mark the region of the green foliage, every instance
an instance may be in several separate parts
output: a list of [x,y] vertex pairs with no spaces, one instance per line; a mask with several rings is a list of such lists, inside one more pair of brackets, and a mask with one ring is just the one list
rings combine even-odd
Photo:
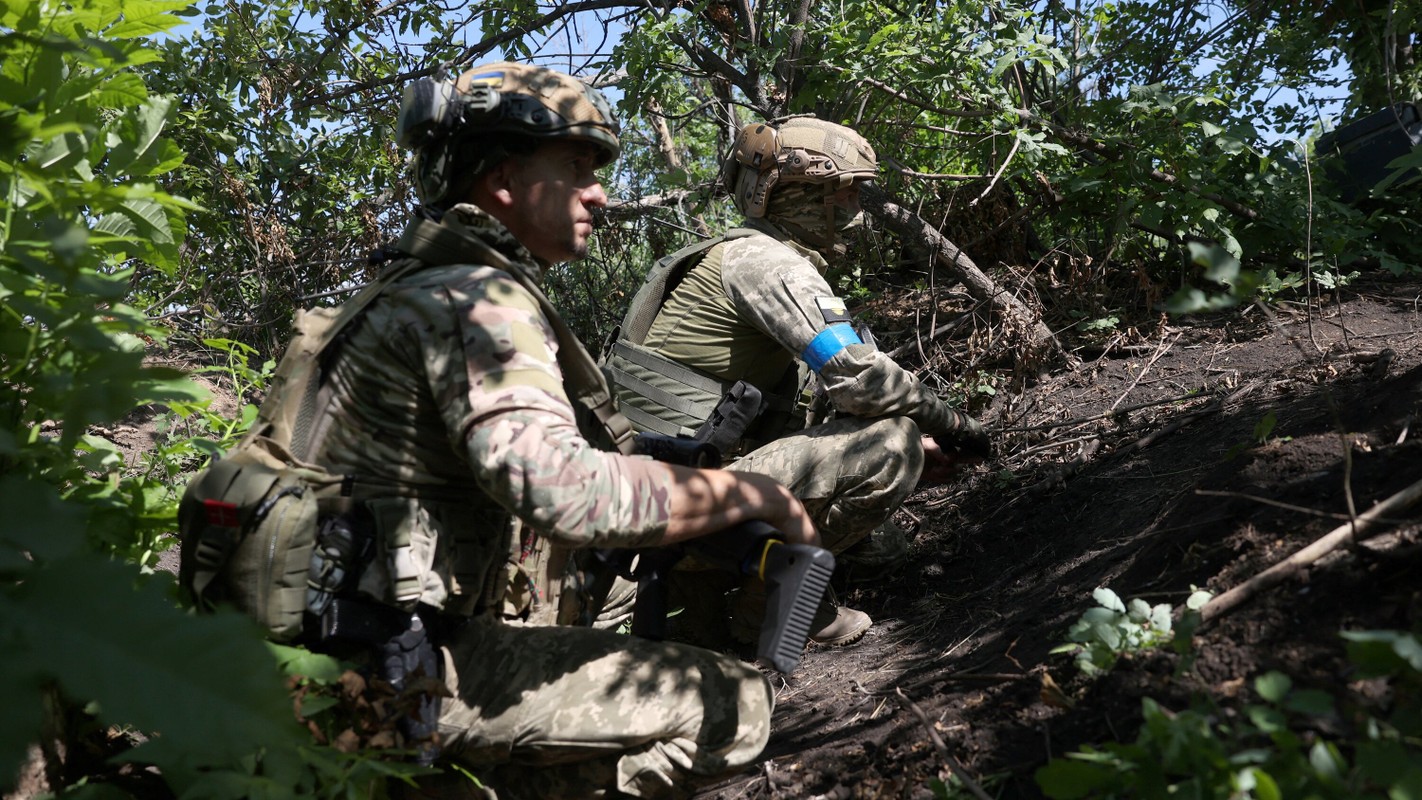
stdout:
[[[586,74],[618,74],[625,157],[605,179],[618,199],[693,190],[650,211],[608,210],[589,261],[551,270],[548,289],[595,351],[652,261],[733,217],[709,187],[736,126],[752,119],[804,111],[856,125],[879,149],[886,188],[944,233],[954,212],[1003,198],[1023,213],[987,219],[1034,245],[1024,264],[1051,254],[1063,265],[1057,308],[1090,336],[1120,328],[1173,292],[1172,312],[1199,312],[1346,284],[1368,263],[1400,275],[1422,266],[1416,203],[1380,197],[1356,207],[1335,202],[1309,149],[1321,126],[1308,109],[1330,86],[1335,44],[1349,54],[1359,109],[1418,85],[1415,67],[1389,76],[1368,46],[1385,24],[1416,27],[1418,0],[1363,4],[1360,15],[1288,2],[1266,13],[1243,7],[1224,24],[1196,3],[819,3],[798,20],[800,3],[710,4],[603,9],[575,24],[530,0],[471,6],[461,15],[436,5],[283,0],[188,4],[179,0],[0,1],[0,406],[0,493],[20,512],[0,536],[2,678],[18,723],[0,732],[0,770],[15,761],[39,724],[44,691],[93,705],[101,721],[165,733],[140,749],[187,791],[237,797],[365,790],[389,766],[370,754],[275,746],[258,758],[255,737],[291,727],[276,711],[268,655],[236,619],[186,617],[155,605],[170,584],[150,568],[168,538],[180,475],[245,430],[296,307],[365,280],[364,255],[389,240],[414,203],[390,132],[403,76],[481,59],[542,57],[588,45],[590,60],[557,64]],[[195,680],[177,691],[212,710],[240,702],[251,714],[226,733],[192,733],[196,721],[136,716],[119,693],[151,699],[150,677],[131,687],[81,668],[114,648],[104,631],[153,626],[122,611],[129,599],[165,621],[152,657],[242,649],[228,660],[243,673],[222,687]],[[1098,610],[1070,647],[1097,670],[1131,647],[1157,645],[1183,627],[1118,598]],[[208,375],[233,384],[241,410],[221,415],[182,374],[145,365],[144,353],[167,342],[215,349]],[[916,244],[880,235],[854,244],[848,293],[868,297],[877,272],[924,265]],[[161,410],[162,437],[136,466],[92,429],[149,404]],[[1005,379],[978,364],[935,383],[967,405],[999,390]],[[85,628],[60,590],[77,579],[94,580]],[[35,640],[37,620],[64,629],[69,666]],[[677,165],[659,152],[658,120],[668,123]],[[143,673],[145,653],[115,650],[113,657]],[[592,36],[575,44],[547,34],[582,28]],[[187,739],[215,742],[213,752],[181,753]],[[1299,103],[1270,102],[1270,91],[1301,90]],[[1405,660],[1393,643],[1359,643]],[[921,178],[924,174],[980,176],[975,180]],[[58,597],[71,608],[39,609]]]
[[[176,26],[187,3],[168,0],[90,0],[72,3],[32,2],[0,7],[0,263],[0,500],[9,515],[0,533],[0,681],[8,714],[0,739],[0,772],[7,784],[57,708],[83,708],[94,724],[114,732],[134,731],[143,743],[118,755],[119,760],[154,764],[175,794],[236,797],[312,795],[321,781],[315,770],[346,758],[303,746],[307,736],[294,720],[278,668],[255,623],[229,612],[196,618],[177,607],[172,576],[142,571],[173,526],[174,464],[131,475],[114,445],[87,431],[148,403],[202,415],[205,394],[176,370],[144,365],[145,350],[167,334],[126,301],[137,274],[173,274],[188,215],[198,206],[157,187],[183,157],[162,132],[175,107],[172,98],[151,94],[136,70],[159,58],[141,39]],[[229,423],[209,414],[206,434],[235,435],[244,418]],[[235,349],[230,374],[257,378],[246,360],[251,351]],[[176,458],[177,450],[160,451],[155,459]]]
[[[1225,455],[1226,460],[1232,460],[1245,450],[1255,445],[1262,445],[1267,444],[1277,423],[1277,416],[1275,412],[1270,410],[1257,422],[1254,428],[1251,441],[1238,443],[1232,446]],[[1282,441],[1287,441],[1292,437],[1282,437]]]
[[1081,617],[1068,631],[1069,643],[1054,648],[1051,653],[1072,653],[1079,668],[1086,674],[1093,675],[1109,671],[1123,654],[1147,650],[1168,643],[1175,643],[1182,652],[1186,649],[1198,617],[1197,611],[1209,600],[1209,592],[1194,590],[1186,602],[1186,614],[1191,620],[1177,633],[1173,632],[1172,611],[1168,604],[1151,605],[1137,598],[1125,603],[1111,589],[1099,587],[1091,593],[1098,606],[1084,612]]
[[1048,797],[1063,800],[1078,798],[1199,798],[1279,800],[1286,798],[1414,798],[1422,787],[1422,748],[1416,735],[1422,715],[1422,648],[1411,633],[1387,632],[1347,632],[1350,659],[1365,674],[1392,678],[1397,692],[1390,720],[1357,711],[1348,738],[1326,738],[1317,731],[1339,729],[1340,717],[1335,699],[1324,691],[1296,688],[1284,674],[1270,671],[1253,681],[1260,702],[1247,705],[1238,713],[1226,713],[1199,697],[1196,708],[1173,713],[1149,698],[1143,701],[1143,723],[1135,742],[1087,746],[1063,758],[1054,759],[1036,772],[1036,781]]

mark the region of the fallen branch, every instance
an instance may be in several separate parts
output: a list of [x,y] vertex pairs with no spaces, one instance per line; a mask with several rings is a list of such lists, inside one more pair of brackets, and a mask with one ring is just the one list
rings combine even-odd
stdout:
[[871,182],[861,188],[861,204],[867,214],[881,221],[887,229],[895,233],[909,246],[924,252],[937,263],[944,266],[954,279],[963,284],[973,298],[988,305],[999,318],[1011,321],[1010,327],[1027,335],[1034,347],[1052,352],[1061,357],[1066,358],[1060,343],[1032,309],[1001,287],[982,271],[963,251],[915,213],[895,202],[883,188]]
[[980,800],[993,800],[952,755],[923,710],[900,689],[896,688],[895,693],[919,719],[924,726],[932,742],[949,768],[962,782],[967,789]]
[[1091,422],[1114,417],[1141,409],[1187,401],[1204,399],[1208,396],[1197,391],[1186,394],[1152,401],[1143,402],[1087,417],[1069,419],[1060,421],[1028,426],[1004,427],[997,429],[1002,432],[1027,432],[1072,427]]
[[1346,542],[1363,540],[1377,533],[1366,530],[1375,522],[1392,513],[1409,507],[1422,498],[1422,481],[1418,481],[1359,515],[1356,520],[1343,524],[1286,559],[1209,601],[1201,610],[1202,622],[1208,622],[1230,612],[1265,590],[1279,584]]

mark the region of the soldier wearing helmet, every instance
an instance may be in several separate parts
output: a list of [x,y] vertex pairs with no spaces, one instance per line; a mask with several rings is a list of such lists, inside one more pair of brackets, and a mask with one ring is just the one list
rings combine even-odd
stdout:
[[[647,547],[694,538],[751,519],[764,519],[798,542],[819,543],[806,511],[786,488],[764,476],[678,467],[598,449],[588,441],[625,442],[600,372],[537,287],[547,266],[585,254],[594,211],[608,201],[594,171],[618,156],[618,128],[600,93],[566,74],[528,65],[497,63],[469,70],[453,81],[422,79],[405,91],[397,139],[412,151],[417,190],[424,206],[396,243],[394,268],[409,268],[370,304],[334,353],[323,354],[319,438],[310,460],[334,472],[392,490],[363,501],[359,519],[374,531],[374,556],[360,570],[359,591],[429,616],[431,629],[449,631],[441,642],[443,697],[437,719],[443,758],[458,761],[500,797],[682,796],[695,781],[752,762],[767,741],[772,698],[766,679],[751,664],[698,648],[647,641],[592,628],[531,624],[576,619],[578,592],[562,591],[573,552],[586,547]],[[602,423],[580,431],[576,403]],[[427,787],[466,797],[474,791],[465,784]],[[435,781],[462,782],[450,771]]]
[[[824,279],[828,256],[844,252],[842,235],[862,222],[858,188],[876,174],[876,152],[860,134],[843,126],[812,118],[794,118],[780,125],[756,123],[743,128],[723,166],[722,182],[746,223],[718,237],[692,245],[657,262],[634,299],[604,359],[623,413],[640,429],[704,439],[737,459],[730,469],[770,475],[789,487],[810,511],[827,547],[851,570],[884,572],[906,557],[907,540],[887,519],[923,477],[935,480],[951,475],[958,456],[940,448],[933,436],[963,441],[968,452],[986,453],[987,437],[977,421],[952,409],[868,341]],[[812,640],[842,646],[858,640],[873,624],[864,612],[835,605],[831,597],[821,609]],[[757,586],[750,584],[730,589],[730,634],[741,639],[754,629],[761,600]],[[712,573],[683,573],[681,594],[705,609],[707,592],[718,595],[728,586],[712,586]],[[838,418],[806,427],[804,399],[816,384]]]

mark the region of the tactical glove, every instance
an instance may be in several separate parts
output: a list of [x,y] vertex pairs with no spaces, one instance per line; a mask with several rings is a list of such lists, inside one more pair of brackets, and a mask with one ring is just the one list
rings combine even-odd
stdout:
[[993,443],[986,429],[973,417],[949,408],[948,412],[949,420],[948,429],[933,437],[944,450],[955,452],[985,460],[991,460],[994,456]]

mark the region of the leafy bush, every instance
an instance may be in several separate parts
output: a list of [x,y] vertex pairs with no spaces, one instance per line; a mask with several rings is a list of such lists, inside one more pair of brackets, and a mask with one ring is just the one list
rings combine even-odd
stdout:
[[1122,654],[1141,651],[1177,641],[1187,645],[1198,616],[1194,614],[1210,597],[1208,592],[1194,591],[1186,602],[1190,622],[1180,630],[1178,638],[1172,631],[1172,610],[1168,604],[1150,605],[1139,599],[1132,599],[1129,604],[1123,602],[1116,593],[1107,588],[1099,587],[1091,594],[1098,606],[1085,612],[1068,631],[1069,643],[1053,648],[1052,653],[1073,653],[1079,668],[1087,674],[1097,674],[1109,670]]
[[[7,718],[0,730],[0,786],[8,787],[33,742],[45,743],[59,716],[80,721],[65,732],[75,738],[99,726],[139,745],[116,755],[119,761],[153,764],[176,794],[241,797],[293,794],[316,757],[303,755],[304,731],[294,722],[278,665],[254,623],[231,613],[195,618],[176,607],[171,576],[138,570],[173,524],[171,474],[127,476],[116,451],[87,431],[148,403],[196,408],[203,395],[180,371],[144,365],[147,344],[162,341],[165,333],[124,301],[137,268],[171,269],[192,203],[158,189],[153,181],[182,162],[183,154],[161,136],[174,101],[151,94],[133,70],[156,59],[143,38],[173,27],[186,3],[173,0],[42,1],[0,5],[0,374],[0,501],[7,517],[0,533],[0,696]],[[53,774],[69,782],[83,775],[64,773],[62,756],[78,761],[84,748],[73,738],[48,753]]]
[[[1350,658],[1364,676],[1392,678],[1396,698],[1386,720],[1359,710],[1346,719],[1329,693],[1293,687],[1289,677],[1274,671],[1256,678],[1253,688],[1259,700],[1232,714],[1200,696],[1194,708],[1174,713],[1148,698],[1143,701],[1144,721],[1135,742],[1088,746],[1039,768],[1035,779],[1047,796],[1059,800],[1078,798],[1199,798],[1279,800],[1286,798],[1415,798],[1422,792],[1422,703],[1422,646],[1412,634],[1385,631],[1346,633]],[[1319,732],[1337,729],[1347,725],[1348,734],[1330,739]]]

